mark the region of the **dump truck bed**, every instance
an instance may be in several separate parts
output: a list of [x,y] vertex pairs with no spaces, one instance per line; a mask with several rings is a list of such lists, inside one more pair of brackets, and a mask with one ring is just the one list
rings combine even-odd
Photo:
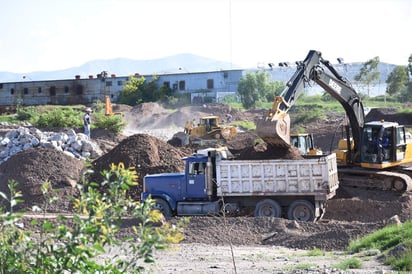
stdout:
[[216,173],[218,185],[217,191],[220,196],[249,196],[254,195],[259,196],[287,196],[294,195],[299,196],[314,195],[317,200],[327,200],[334,196],[339,184],[336,160],[336,154],[332,154],[325,156],[313,157],[300,160],[227,160],[216,161]]

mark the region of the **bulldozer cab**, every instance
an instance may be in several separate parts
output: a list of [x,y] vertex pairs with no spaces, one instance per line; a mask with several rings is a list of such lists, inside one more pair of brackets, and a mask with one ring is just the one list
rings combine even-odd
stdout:
[[[236,128],[232,126],[228,126],[222,127],[219,123],[219,116],[210,115],[212,116],[204,116],[199,119],[199,123],[195,126],[195,120],[187,122],[184,129],[184,133],[188,136],[189,143],[194,144],[201,144],[207,141],[221,142],[229,139],[236,135]],[[182,142],[182,144],[187,142]],[[176,138],[183,139],[178,137]]]
[[219,117],[217,116],[208,116],[200,118],[200,125],[204,126],[206,130],[206,132],[209,132],[215,129],[215,128],[219,128]]
[[312,134],[304,133],[300,134],[291,134],[290,138],[290,142],[292,146],[298,148],[302,155],[321,155],[322,151],[319,149],[315,148],[315,147]]

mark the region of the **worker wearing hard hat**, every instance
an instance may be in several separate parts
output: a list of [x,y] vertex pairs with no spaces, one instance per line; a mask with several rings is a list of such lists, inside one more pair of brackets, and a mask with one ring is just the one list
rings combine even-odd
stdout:
[[91,119],[90,114],[92,111],[92,109],[90,108],[86,108],[84,111],[85,113],[83,117],[84,127],[84,133],[90,140],[90,131]]

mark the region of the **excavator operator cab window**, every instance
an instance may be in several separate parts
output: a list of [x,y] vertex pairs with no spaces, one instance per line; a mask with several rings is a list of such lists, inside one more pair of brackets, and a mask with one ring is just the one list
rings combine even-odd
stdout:
[[378,160],[379,134],[380,128],[372,127],[365,127],[363,130],[362,146],[361,151],[362,149],[362,160],[363,162],[376,163],[378,162]]
[[362,156],[362,161],[372,163],[380,163],[392,160],[393,150],[393,135],[392,127],[374,127],[365,127],[363,131]]

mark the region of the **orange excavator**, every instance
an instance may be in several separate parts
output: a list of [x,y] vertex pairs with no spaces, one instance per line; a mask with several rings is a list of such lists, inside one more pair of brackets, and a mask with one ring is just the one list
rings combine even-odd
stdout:
[[412,139],[407,137],[410,136],[403,125],[399,125],[397,122],[377,121],[365,123],[364,118],[364,109],[361,99],[348,80],[339,74],[329,61],[323,59],[320,51],[310,50],[304,61],[296,62],[297,70],[288,82],[281,95],[274,98],[274,104],[265,117],[256,123],[257,134],[267,143],[274,146],[290,146],[290,118],[288,112],[303,91],[305,85],[315,83],[320,86],[343,106],[349,122],[345,127],[347,137],[339,141],[338,147],[334,152],[337,156],[339,180],[341,186],[361,187],[370,189],[391,190],[402,192],[412,190]]

